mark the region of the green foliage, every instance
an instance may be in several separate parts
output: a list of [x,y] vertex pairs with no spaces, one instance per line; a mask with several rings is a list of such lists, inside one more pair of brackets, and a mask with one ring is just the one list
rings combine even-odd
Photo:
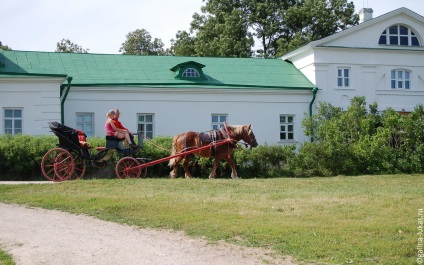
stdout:
[[[298,1],[294,0],[276,1],[254,0],[238,0],[234,1],[224,0],[207,0],[201,10],[202,14],[194,13],[189,32],[179,31],[176,35],[176,40],[173,40],[171,48],[176,55],[242,57],[251,57],[254,53],[257,57],[272,58],[302,46],[308,42],[320,39],[357,24],[359,19],[358,15],[354,14],[355,8],[352,2],[345,0],[328,1],[324,0],[306,0]],[[253,51],[254,43],[253,36],[259,40],[260,50]]]
[[276,46],[276,56],[284,54],[305,44],[328,36],[354,25],[358,25],[359,17],[355,12],[355,7],[353,3],[346,0],[326,1],[328,0],[303,0],[301,1],[292,1],[293,4],[282,13],[282,17],[284,20],[284,27],[277,31],[277,34],[281,34]]
[[[315,143],[302,145],[296,157],[296,164],[292,165],[295,176],[334,175],[382,174],[405,173],[423,173],[424,125],[424,112],[422,104],[418,106],[408,115],[402,115],[390,108],[386,109],[381,113],[377,112],[378,107],[377,103],[370,104],[367,111],[365,97],[356,97],[351,100],[351,104],[346,111],[326,103],[321,103],[317,110],[317,114],[304,119],[303,123],[305,134],[311,136]],[[315,163],[312,158],[320,162]]]
[[[144,139],[144,145],[141,151],[136,155],[140,157],[146,158],[146,162],[152,161],[167,157],[171,155],[172,137],[159,136],[152,139]],[[164,162],[148,167],[148,171],[147,177],[168,177],[170,170],[168,166],[168,161],[164,161]]]
[[122,45],[119,51],[124,54],[141,55],[166,55],[170,52],[164,49],[164,44],[161,39],[156,38],[152,39],[152,37],[149,32],[144,29],[138,29],[134,31],[127,34],[125,42]]
[[186,31],[178,31],[176,35],[176,39],[175,40],[173,39],[171,40],[171,44],[172,54],[180,56],[193,56],[196,54],[194,46],[194,37],[190,36],[190,34]]
[[46,151],[55,147],[57,141],[56,137],[50,136],[36,136],[20,135],[13,136],[6,134],[4,135],[0,135],[0,170],[3,174],[0,174],[0,180],[28,180],[40,175],[40,162]]
[[0,40],[0,50],[12,50],[9,46],[5,45],[4,46]]
[[15,261],[14,263],[12,256],[5,252],[1,250],[0,251],[0,265],[15,265]]
[[[2,180],[20,180],[43,179],[40,167],[41,161],[45,153],[56,146],[58,142],[57,137],[53,136],[3,135],[0,138],[0,166],[2,170]],[[295,146],[260,146],[251,150],[244,148],[240,145],[234,150],[233,157],[240,177],[244,178],[259,177],[264,178],[284,176],[289,176],[290,171],[287,167],[288,161],[294,157]],[[168,157],[171,153],[172,137],[159,136],[152,139],[145,139],[143,148],[134,157],[144,158],[145,162],[152,161]],[[114,170],[116,163],[123,157],[117,151],[101,168],[88,164],[84,178],[116,178]],[[195,177],[206,178],[209,176],[214,160],[213,158],[200,158],[193,155],[190,170]],[[147,177],[168,177],[170,170],[167,159],[164,162],[148,167],[147,173]],[[104,137],[91,137],[87,139],[92,147],[90,151],[93,157],[96,153],[96,147],[106,146]],[[222,160],[217,170],[218,177],[229,178],[232,170],[226,162]],[[180,166],[179,176],[183,176],[183,170]]]
[[223,1],[209,0],[202,9],[202,15],[194,13],[190,31],[197,34],[195,36],[191,36],[184,32],[176,35],[177,39],[173,44],[176,55],[186,55],[187,50],[196,52],[191,56],[239,57],[250,57],[252,53],[251,48],[255,44],[252,35],[249,31],[249,25],[246,14],[244,11],[242,1]]
[[245,148],[238,148],[234,153],[234,159],[239,177],[246,178],[258,177],[259,178],[268,178],[290,176],[290,170],[288,167],[288,162],[295,157],[295,146],[283,146],[271,145],[273,146],[263,145],[264,146],[259,146],[250,150]]
[[72,53],[88,53],[89,49],[84,49],[80,46],[79,45],[72,42],[68,39],[62,39],[61,41],[57,43],[55,52]]

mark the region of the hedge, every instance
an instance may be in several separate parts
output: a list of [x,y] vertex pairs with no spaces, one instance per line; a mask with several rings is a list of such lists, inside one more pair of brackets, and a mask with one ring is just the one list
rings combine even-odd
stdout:
[[[2,173],[0,176],[0,180],[44,180],[40,167],[42,159],[45,153],[51,149],[56,147],[58,143],[57,137],[53,136],[5,135],[0,135],[0,169]],[[243,178],[260,177],[267,178],[271,177],[288,176],[290,171],[287,168],[288,161],[294,157],[294,147],[269,146],[265,145],[250,150],[239,145],[233,154],[239,176]],[[152,140],[145,141],[143,147],[136,157],[146,158],[146,162],[166,157],[170,155],[172,137],[157,137]],[[105,168],[98,168],[87,165],[87,169],[84,178],[115,178],[114,168],[121,156],[116,152],[113,157],[107,162]],[[207,178],[210,172],[214,158],[202,158],[196,157],[193,161],[191,167],[191,173],[196,177],[203,178]],[[149,167],[147,177],[168,177],[170,170],[166,162]],[[225,161],[222,161],[217,171],[217,177],[229,177],[231,174],[231,169]],[[92,145],[92,155],[96,152],[95,148],[99,146],[104,146],[105,142],[104,138],[96,137],[91,137],[86,140]],[[184,176],[183,170],[180,166],[179,172],[179,176]]]

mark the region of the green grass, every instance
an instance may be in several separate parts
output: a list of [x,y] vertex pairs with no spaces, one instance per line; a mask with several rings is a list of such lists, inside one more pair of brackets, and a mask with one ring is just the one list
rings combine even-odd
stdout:
[[8,254],[5,252],[1,250],[0,251],[0,265],[14,265],[15,263],[13,261],[12,257]]
[[418,209],[424,209],[423,175],[341,177],[297,179],[293,178],[235,180],[225,179],[210,180],[194,179],[85,180],[73,181],[52,185],[0,185],[0,201],[61,210],[73,213],[84,213],[101,219],[143,227],[166,228],[185,231],[192,236],[203,236],[212,241],[221,240],[245,246],[271,248],[280,254],[294,256],[297,262],[311,262],[337,264],[414,264],[417,257],[417,220]]

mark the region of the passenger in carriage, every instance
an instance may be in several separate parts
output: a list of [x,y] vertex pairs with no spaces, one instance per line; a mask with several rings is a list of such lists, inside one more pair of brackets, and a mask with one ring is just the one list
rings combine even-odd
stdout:
[[126,130],[129,134],[131,141],[131,143],[135,144],[134,140],[134,136],[128,129],[124,127],[120,121],[119,122],[120,112],[118,108],[114,109],[115,114],[115,118],[113,118],[113,121],[116,127],[116,128]]
[[125,139],[129,144],[131,148],[136,148],[138,147],[135,143],[131,141],[130,135],[128,130],[124,129],[117,128],[113,120],[116,116],[116,114],[114,110],[109,110],[107,114],[106,113],[107,119],[105,125],[106,134],[109,136],[115,136],[119,139]]

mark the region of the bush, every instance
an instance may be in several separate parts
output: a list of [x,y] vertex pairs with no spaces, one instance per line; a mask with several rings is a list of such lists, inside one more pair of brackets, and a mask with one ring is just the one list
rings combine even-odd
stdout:
[[[144,141],[144,145],[141,151],[136,155],[146,159],[146,162],[152,161],[167,157],[171,155],[172,138],[170,137],[159,136],[152,139],[147,139]],[[164,162],[157,164],[147,168],[147,177],[168,177],[170,170],[168,166],[168,161],[164,161]]]
[[290,170],[287,163],[295,157],[295,145],[285,146],[280,146],[274,145],[270,146],[266,145],[259,146],[250,150],[245,148],[240,148],[236,149],[233,156],[239,177],[246,178],[258,177],[259,178],[269,178],[286,176],[290,176]]
[[[42,159],[46,152],[56,147],[58,140],[56,136],[1,135],[0,138],[0,156],[1,180],[44,180],[40,166]],[[295,157],[295,146],[260,146],[251,150],[244,148],[240,145],[234,150],[233,157],[240,178],[247,178],[256,177],[265,178],[285,176],[290,176],[289,161]],[[137,157],[146,158],[146,162],[156,160],[170,156],[172,141],[172,137],[156,137],[156,138],[144,141],[144,147],[135,156]],[[122,156],[116,153],[106,163],[104,168],[100,168],[87,165],[84,178],[116,178],[115,173],[115,165]],[[214,161],[213,158],[200,158],[196,156],[191,163],[190,170],[194,177],[208,178]],[[170,170],[168,166],[168,160],[149,167],[147,177],[168,177]],[[95,147],[105,146],[105,139],[102,137],[91,137],[87,139],[92,147],[90,151],[92,155],[96,155]],[[217,170],[217,177],[224,177],[228,178],[231,174],[231,169],[227,163],[223,159]],[[183,169],[179,166],[179,176],[183,176]]]
[[22,180],[39,179],[41,174],[40,163],[46,151],[55,147],[57,142],[57,138],[52,136],[38,136],[18,135],[14,136],[6,135],[0,135],[0,170],[2,173],[0,176],[0,180]]
[[319,107],[316,115],[306,118],[302,123],[305,129],[305,133],[313,138],[316,142],[303,144],[290,166],[294,176],[333,175],[385,174],[404,173],[423,173],[424,125],[424,107],[419,105],[408,115],[401,115],[389,107],[381,113],[377,112],[378,107],[376,103],[369,104],[369,110],[366,109],[365,97],[356,97],[351,100],[351,104],[346,111],[323,102]]

